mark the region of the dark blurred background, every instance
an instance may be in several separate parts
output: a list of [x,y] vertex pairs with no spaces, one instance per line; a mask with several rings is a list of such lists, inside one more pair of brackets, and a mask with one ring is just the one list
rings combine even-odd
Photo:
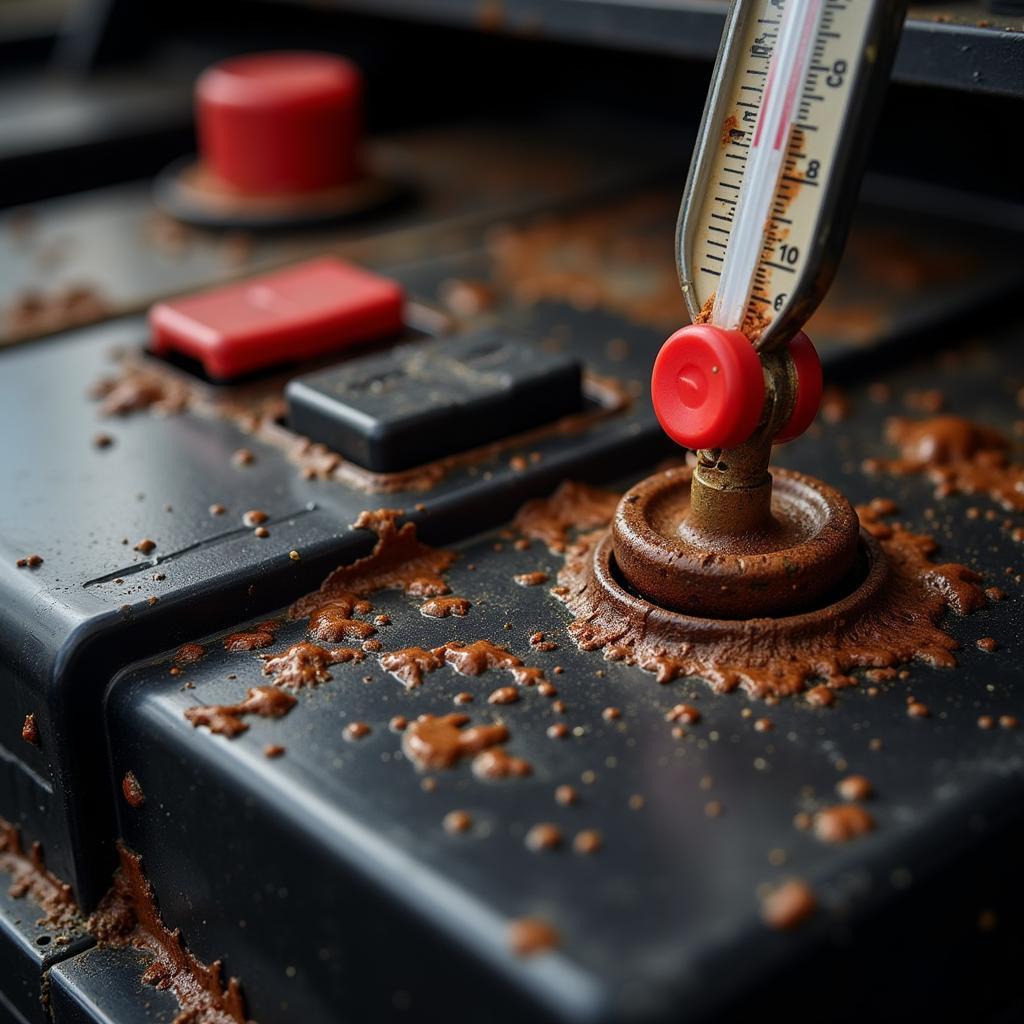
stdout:
[[[10,205],[147,175],[191,147],[191,88],[197,72],[220,57],[255,50],[311,47],[345,53],[362,66],[368,78],[370,133],[441,123],[481,114],[493,120],[530,114],[533,118],[602,118],[614,134],[614,117],[653,123],[670,138],[691,135],[700,111],[727,4],[710,0],[323,0],[315,3],[259,2],[255,0],[0,0],[0,205]],[[1014,144],[1024,87],[1024,17],[1011,1],[918,5],[911,8],[885,116],[872,157],[873,169],[1019,199],[1022,175]]]

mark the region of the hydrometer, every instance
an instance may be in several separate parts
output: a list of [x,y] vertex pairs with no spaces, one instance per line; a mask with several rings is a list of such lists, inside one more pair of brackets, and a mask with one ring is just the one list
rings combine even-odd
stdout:
[[680,282],[693,324],[672,336],[659,354],[651,384],[655,409],[666,432],[688,448],[718,450],[761,440],[760,447],[797,436],[812,422],[820,400],[821,372],[816,353],[801,328],[822,299],[834,275],[898,42],[907,3],[888,0],[735,0],[729,11],[678,220],[677,255]]

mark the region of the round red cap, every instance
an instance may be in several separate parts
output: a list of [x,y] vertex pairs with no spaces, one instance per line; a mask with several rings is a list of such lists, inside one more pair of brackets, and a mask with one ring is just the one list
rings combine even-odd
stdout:
[[709,324],[694,324],[677,331],[665,342],[656,359],[652,375],[652,397],[655,413],[663,429],[677,443],[693,449],[734,447],[750,438],[761,417],[765,398],[764,378],[760,358],[748,339],[739,331],[726,330]]
[[362,128],[362,76],[355,64],[334,55],[310,52],[271,52],[228,59],[205,70],[196,84],[196,112],[199,149],[204,168],[221,182],[246,194],[269,196],[302,194],[345,185],[360,176],[359,145]]
[[797,390],[794,407],[790,417],[775,436],[774,443],[783,443],[799,436],[810,426],[818,412],[823,390],[823,373],[819,357],[809,337],[803,332],[799,332],[788,342],[788,353],[793,362],[797,377]]

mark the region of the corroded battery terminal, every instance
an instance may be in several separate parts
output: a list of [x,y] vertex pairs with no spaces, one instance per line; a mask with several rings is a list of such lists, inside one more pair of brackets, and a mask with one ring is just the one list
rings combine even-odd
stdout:
[[677,249],[680,281],[693,322],[670,337],[655,360],[651,400],[668,436],[697,453],[695,467],[656,476],[633,488],[617,514],[614,531],[616,563],[631,586],[662,607],[714,618],[749,618],[793,613],[816,606],[851,573],[858,551],[859,525],[848,500],[829,486],[799,474],[768,470],[773,445],[798,437],[812,423],[821,400],[822,374],[819,358],[801,327],[819,303],[834,274],[902,23],[904,5],[884,2],[850,4],[836,0],[736,0],[730,11],[679,216]]

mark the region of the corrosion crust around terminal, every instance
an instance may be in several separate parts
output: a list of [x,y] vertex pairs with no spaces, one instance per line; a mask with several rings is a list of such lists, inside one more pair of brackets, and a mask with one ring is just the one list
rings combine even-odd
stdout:
[[958,642],[936,624],[948,609],[964,615],[987,603],[978,574],[962,564],[937,564],[930,559],[938,547],[930,537],[913,533],[886,519],[897,511],[891,503],[879,501],[856,509],[861,524],[855,566],[845,581],[814,610],[776,617],[733,619],[699,617],[661,607],[635,592],[617,567],[611,529],[593,529],[565,548],[565,562],[553,592],[575,616],[568,630],[581,650],[603,650],[606,660],[628,662],[653,673],[662,684],[683,676],[703,677],[719,693],[741,687],[755,697],[786,696],[802,692],[812,681],[836,688],[856,683],[850,674],[853,669],[886,668],[916,660],[940,667],[953,667]]
[[634,589],[661,607],[714,618],[750,618],[791,613],[815,607],[851,571],[857,557],[859,528],[854,510],[840,492],[807,475],[785,470],[773,471],[762,522],[751,528],[745,507],[735,525],[728,519],[733,501],[717,501],[714,527],[695,516],[691,498],[698,485],[692,467],[678,467],[654,475],[631,487],[619,504],[612,525],[616,565]]

